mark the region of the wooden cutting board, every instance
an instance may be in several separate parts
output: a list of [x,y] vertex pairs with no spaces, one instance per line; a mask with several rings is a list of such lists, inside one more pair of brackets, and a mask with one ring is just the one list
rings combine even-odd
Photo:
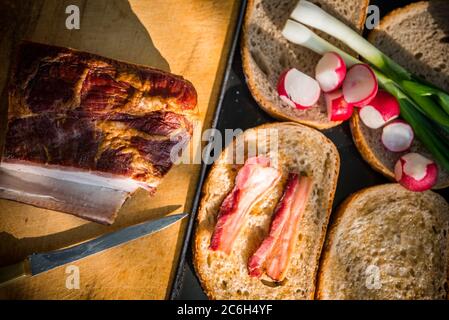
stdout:
[[[50,44],[70,47],[125,61],[152,66],[182,75],[193,83],[198,93],[198,102],[203,129],[209,127],[216,103],[220,85],[240,2],[231,0],[35,0],[8,0],[0,2],[0,76],[1,108],[3,127],[7,108],[5,86],[12,50],[22,38]],[[72,283],[73,269],[64,266],[34,277],[17,281],[0,290],[0,298],[15,299],[162,299],[166,297],[175,271],[186,225],[185,221],[157,233],[71,264],[78,268],[80,277],[79,289]],[[103,226],[65,214],[0,199],[0,266],[11,264],[21,260],[31,253],[52,250],[73,245],[126,226],[174,213],[189,212],[199,172],[200,166],[184,164],[173,168],[164,180],[155,196],[151,198],[144,192],[139,192],[124,205],[114,226]],[[68,30],[65,25],[67,15],[65,11],[68,5],[78,5],[81,15],[80,30]]]

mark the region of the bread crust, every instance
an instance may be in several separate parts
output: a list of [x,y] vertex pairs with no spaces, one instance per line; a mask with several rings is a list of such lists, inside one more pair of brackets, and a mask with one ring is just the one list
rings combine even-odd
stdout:
[[[328,129],[339,125],[343,122],[339,121],[334,122],[332,121],[323,122],[315,121],[301,120],[287,115],[280,112],[278,106],[265,96],[264,93],[259,90],[256,80],[250,66],[251,56],[250,51],[247,45],[248,41],[248,30],[252,13],[253,13],[255,0],[248,0],[248,2],[244,20],[242,37],[241,42],[241,50],[243,69],[248,87],[252,95],[262,109],[274,118],[284,121],[292,121],[310,126],[320,130]],[[367,8],[369,4],[369,0],[364,0],[360,7],[361,12],[366,12]],[[361,14],[359,21],[357,23],[359,29],[362,29],[366,16]]]
[[[208,214],[205,209],[209,195],[208,191],[214,183],[212,174],[223,159],[223,155],[227,149],[235,146],[235,139],[222,153],[212,166],[206,179],[202,189],[202,196],[201,201],[196,219],[196,223],[194,239],[192,246],[194,267],[203,289],[209,299],[218,299],[211,284],[208,280],[201,267],[206,262],[201,254],[201,222],[207,219]],[[333,181],[329,181],[330,187],[330,192],[329,199],[326,210],[325,222],[318,240],[320,244],[319,249],[316,253],[313,284],[313,289],[307,299],[313,299],[316,286],[316,275],[318,271],[319,261],[324,243],[327,227],[332,209],[332,206],[337,184],[340,166],[340,157],[337,149],[333,142],[319,132],[315,132],[321,135],[323,142],[330,145],[336,161]],[[257,130],[261,129],[286,127],[290,126],[304,130],[317,131],[304,125],[291,122],[278,123],[266,124],[250,129],[251,130]],[[208,213],[215,216],[218,212]]]
[[[369,193],[384,189],[388,189],[397,187],[402,188],[399,184],[395,183],[390,183],[364,188],[354,193],[346,198],[333,215],[333,220],[329,228],[326,238],[320,261],[319,268],[317,276],[317,288],[315,296],[315,299],[320,300],[324,299],[323,294],[323,290],[322,285],[324,274],[324,270],[326,270],[329,263],[330,250],[333,246],[334,239],[336,238],[336,233],[346,211],[357,199],[362,198]],[[449,282],[449,267],[447,277]],[[439,196],[439,195],[435,193],[433,194]],[[430,191],[426,191],[429,192],[434,192]],[[448,263],[449,266],[449,260]]]
[[[362,124],[358,112],[355,111],[350,121],[350,127],[354,142],[362,157],[369,163],[372,168],[383,175],[391,181],[395,181],[394,168],[389,168],[383,164],[370,147],[362,131]],[[402,15],[412,14],[415,12],[419,12],[427,9],[429,5],[429,1],[422,1],[407,5],[407,6],[393,10],[382,19],[378,27],[375,28],[368,36],[368,41],[373,42],[379,34],[380,37],[383,31],[393,23],[397,22],[398,19],[402,19]],[[439,181],[433,189],[441,189],[449,187],[449,180],[445,181]]]
[[316,284],[317,287],[315,295],[315,299],[322,300],[322,291],[320,287],[321,282],[323,277],[323,269],[325,269],[328,263],[329,250],[332,246],[335,233],[346,209],[351,203],[355,198],[359,196],[371,188],[366,188],[354,193],[344,200],[344,201],[338,208],[337,212],[333,213],[333,220],[328,230],[323,248],[320,259],[318,272],[317,273],[317,279]]

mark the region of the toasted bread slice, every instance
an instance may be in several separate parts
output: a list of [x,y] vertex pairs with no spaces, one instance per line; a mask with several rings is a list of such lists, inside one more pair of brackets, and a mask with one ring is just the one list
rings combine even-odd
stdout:
[[[289,106],[279,98],[276,87],[279,76],[286,69],[294,67],[314,78],[315,68],[320,56],[306,48],[288,42],[281,33],[286,21],[299,0],[249,0],[244,23],[241,47],[243,67],[249,89],[261,108],[269,114],[279,120],[294,121],[320,129],[330,128],[342,123],[328,120],[325,104],[322,98],[316,106],[306,110],[298,110]],[[312,1],[320,5],[335,16],[359,31],[363,30],[369,0],[318,0]],[[347,49],[338,41],[319,32],[322,36],[338,46]]]
[[[250,145],[255,143],[255,137],[259,136],[259,144],[263,136],[264,129],[277,131],[278,151],[270,149],[268,141],[263,150],[259,149],[262,154],[278,156],[278,168],[282,170],[282,178],[271,193],[256,204],[250,213],[250,217],[234,244],[232,253],[228,255],[208,249],[215,226],[219,209],[226,195],[232,190],[237,172],[242,165],[227,164],[225,160],[228,159],[237,141],[226,148],[215,162],[204,185],[202,198],[199,209],[193,246],[195,268],[203,288],[209,298],[214,299],[312,299],[314,295],[315,282],[319,259],[332,206],[339,170],[339,154],[334,144],[318,131],[302,125],[287,122],[264,125],[244,131],[241,138]],[[274,209],[282,194],[287,177],[290,170],[313,177],[313,188],[304,214],[299,224],[301,229],[285,280],[275,284],[272,280],[252,278],[248,274],[247,264],[250,257],[256,250],[268,233]]]
[[328,234],[321,261],[317,287],[317,298],[322,299],[445,299],[447,295],[447,285],[449,254],[449,204],[439,195],[431,191],[416,193],[407,190],[397,184],[387,184],[365,189],[349,197],[341,206],[335,217]]
[[[383,19],[378,27],[370,34],[369,39],[374,45],[410,71],[420,76],[449,92],[449,19],[449,1],[426,1],[412,4],[392,12]],[[351,129],[355,144],[365,160],[375,169],[390,179],[394,180],[394,166],[396,162],[404,153],[396,153],[390,152],[384,148],[380,140],[382,129],[375,130],[365,127],[356,111],[351,120]],[[449,173],[439,166],[439,178],[435,188],[443,188],[449,186]],[[410,151],[420,153],[431,159],[431,154],[426,150],[420,141],[416,139]]]

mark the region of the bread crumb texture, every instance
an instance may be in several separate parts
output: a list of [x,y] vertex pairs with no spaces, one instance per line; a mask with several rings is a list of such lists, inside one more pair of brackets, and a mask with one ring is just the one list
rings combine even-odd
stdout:
[[388,184],[364,190],[356,194],[343,204],[330,230],[324,250],[318,284],[318,298],[323,299],[445,299],[447,295],[448,242],[449,222],[449,206],[441,196],[431,191],[420,193],[411,192],[396,184]]

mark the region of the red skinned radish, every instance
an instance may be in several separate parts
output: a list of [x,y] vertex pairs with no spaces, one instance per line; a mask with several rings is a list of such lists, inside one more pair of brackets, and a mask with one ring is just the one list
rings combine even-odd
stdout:
[[436,184],[438,176],[438,167],[434,162],[417,153],[408,153],[400,158],[395,165],[395,175],[396,181],[400,183],[402,186],[411,191],[420,192],[431,189]]
[[374,73],[368,65],[364,64],[355,64],[349,69],[343,82],[342,89],[345,100],[349,103],[360,107],[364,106],[368,104],[373,100],[376,95],[378,91],[378,84],[377,79]]
[[316,80],[294,68],[287,70],[279,77],[277,89],[280,98],[291,107],[301,109],[306,109],[316,104],[320,98],[321,88]]
[[353,110],[353,106],[345,101],[343,94],[341,90],[337,90],[330,93],[325,93],[324,96],[327,108],[328,118],[331,121],[343,121],[347,120],[352,116]]
[[389,122],[397,118],[400,114],[400,107],[397,99],[386,91],[379,90],[377,94],[373,100],[367,105],[363,107],[360,111],[360,117],[363,123],[368,127],[372,129],[376,129],[380,128]]
[[410,148],[413,142],[414,138],[414,132],[411,126],[407,123],[401,120],[397,120],[390,123],[383,127],[382,132],[381,140],[386,149],[393,152],[404,152]]
[[323,92],[328,93],[340,88],[340,87],[344,80],[346,75],[346,65],[344,61],[338,53],[332,52],[326,52],[319,61],[316,67],[315,72],[315,78],[318,82]]

